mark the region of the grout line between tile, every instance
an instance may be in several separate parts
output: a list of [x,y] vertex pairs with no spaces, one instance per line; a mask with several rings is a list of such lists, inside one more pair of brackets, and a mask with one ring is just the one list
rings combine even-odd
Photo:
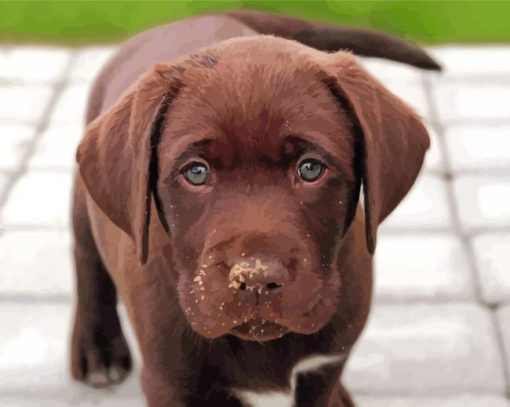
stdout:
[[1,119],[2,121],[2,125],[17,126],[15,125],[29,126],[36,127],[39,121],[34,121],[26,119],[13,119],[5,118],[5,117]]
[[379,397],[388,399],[395,398],[408,398],[424,400],[441,398],[446,397],[457,397],[461,398],[467,394],[476,396],[497,397],[505,397],[505,393],[495,392],[484,389],[472,390],[474,389],[459,389],[452,391],[441,389],[435,389],[432,394],[429,392],[421,392],[417,391],[415,392],[383,391],[372,391],[351,389],[352,394],[356,397],[361,397],[365,396],[372,397]]
[[64,89],[69,82],[68,77],[70,73],[76,57],[76,53],[74,51],[70,56],[66,66],[62,75],[62,79],[55,84],[52,95],[43,112],[36,126],[34,138],[32,138],[20,160],[18,167],[14,170],[12,176],[8,181],[0,197],[0,210],[2,209],[8,198],[16,183],[28,170],[28,163],[30,159],[35,152],[38,143],[49,124],[49,119],[58,100]]
[[510,387],[508,384],[509,381],[508,378],[510,375],[510,368],[507,364],[509,359],[510,351],[510,343],[506,343],[504,338],[505,338],[501,325],[501,321],[498,315],[498,310],[509,304],[503,302],[494,307],[493,312],[493,321],[496,327],[497,333],[497,340],[499,345],[503,351],[503,358],[502,363],[505,370],[507,374],[506,379],[507,377],[506,397],[510,400]]
[[478,303],[489,311],[499,352],[502,357],[502,367],[506,388],[506,396],[510,399],[510,369],[505,360],[505,350],[504,339],[494,307],[484,299],[483,295],[481,279],[470,234],[465,232],[459,214],[459,210],[458,203],[453,190],[453,180],[455,177],[452,173],[452,167],[445,138],[445,131],[440,118],[435,101],[433,90],[434,84],[430,76],[424,75],[422,78],[424,90],[433,127],[437,134],[441,157],[445,171],[445,180],[448,204],[453,229],[460,239],[467,258],[472,280],[474,285],[475,295]]
[[402,305],[411,306],[419,306],[423,305],[432,306],[463,305],[469,305],[478,304],[469,298],[450,297],[434,298],[421,298],[411,297],[407,298],[397,297],[398,296],[392,297],[388,295],[380,297],[375,296],[373,299],[374,303],[375,304],[383,306],[398,306]]
[[[489,127],[493,126],[495,127],[504,126],[508,126],[510,122],[510,116],[500,116],[496,117],[483,117],[479,118],[473,117],[451,118],[446,120],[439,125],[444,129],[456,126],[465,125],[479,125]],[[433,126],[435,123],[432,118],[426,123]]]
[[[6,390],[0,389],[0,400],[6,398],[13,398],[15,401],[20,400],[24,402],[29,401],[31,406],[41,406],[41,401],[51,400],[54,401],[57,395],[55,390],[51,389],[38,390],[34,392],[28,392],[28,393],[21,388],[15,388]],[[85,385],[74,382],[68,381],[76,388],[73,395],[72,393],[63,400],[59,398],[59,401],[63,401],[69,406],[80,406],[83,401],[87,401],[86,396],[94,391],[83,387]],[[122,398],[120,400],[128,399],[130,398]],[[1,405],[5,407],[5,404]]]
[[475,84],[475,86],[484,85],[496,85],[496,86],[501,84],[506,85],[510,84],[510,76],[506,73],[502,72],[482,73],[478,72],[468,73],[449,73],[446,71],[441,77],[441,85],[458,84],[466,85]]
[[[412,227],[406,227],[386,226],[379,233],[382,235],[388,234],[389,235],[394,235],[403,234],[401,235],[422,233],[433,234],[449,234],[456,233],[454,230],[452,233],[452,228],[431,228],[433,227],[428,228],[420,226]],[[510,233],[510,222],[509,224],[485,226],[471,227],[463,232],[467,237],[474,238],[483,234],[497,234]]]
[[36,294],[20,293],[16,294],[4,293],[0,292],[0,304],[5,303],[12,303],[28,305],[37,304],[69,304],[72,302],[73,298],[71,294],[56,293],[54,294]]
[[410,225],[405,227],[393,226],[387,226],[383,228],[377,233],[382,236],[389,235],[393,236],[398,235],[412,235],[425,234],[442,235],[451,234],[451,228],[445,227],[428,227],[421,225],[416,225],[414,226]]
[[0,224],[0,230],[6,231],[70,231],[70,225],[56,224],[57,225],[45,224]]
[[435,105],[432,90],[433,83],[428,76],[423,76],[423,84],[430,114],[433,119],[433,127],[438,136],[438,143],[441,154],[441,158],[444,170],[443,178],[446,186],[446,192],[452,227],[455,233],[461,240],[468,258],[473,282],[477,299],[482,305],[486,305],[481,291],[481,282],[475,266],[476,264],[474,254],[468,244],[469,238],[462,227],[461,221],[459,217],[457,204],[452,185],[454,177],[452,174],[452,167],[449,156],[444,133],[444,129],[440,122],[440,118]]
[[40,165],[34,164],[36,165],[29,165],[29,169],[31,170],[35,170],[39,172],[54,173],[74,173],[74,170],[78,167],[64,166],[46,166]]
[[[0,86],[4,87],[15,86],[45,86],[54,87],[58,85],[62,80],[35,80],[13,79],[4,79],[0,78]],[[76,78],[68,77],[67,82],[71,85],[85,85],[90,84],[94,77],[94,74],[90,79],[82,78]],[[75,67],[69,67],[70,71]],[[71,56],[75,59],[72,53]]]
[[452,174],[456,176],[471,176],[493,178],[501,178],[506,179],[510,178],[510,166],[503,166],[499,167],[489,167],[467,168],[463,168],[456,170],[452,170]]
[[466,235],[473,239],[479,236],[479,235],[488,234],[495,234],[510,233],[510,224],[506,225],[501,225],[482,227],[470,228],[466,233]]

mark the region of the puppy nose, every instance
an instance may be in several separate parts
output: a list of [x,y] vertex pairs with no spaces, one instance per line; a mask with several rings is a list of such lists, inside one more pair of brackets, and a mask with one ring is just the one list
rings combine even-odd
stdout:
[[255,291],[259,293],[272,294],[279,292],[289,280],[289,273],[285,266],[279,261],[275,259],[252,256],[249,260],[243,258],[236,260],[230,270],[229,277],[230,284],[235,288],[242,291]]

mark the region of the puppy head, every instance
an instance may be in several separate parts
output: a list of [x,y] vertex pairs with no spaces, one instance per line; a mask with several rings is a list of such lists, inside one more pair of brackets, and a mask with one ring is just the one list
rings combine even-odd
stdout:
[[178,272],[178,293],[181,307],[193,330],[210,339],[229,333],[248,340],[271,340],[290,332],[306,334],[316,332],[328,323],[338,304],[342,272],[336,265],[336,256],[357,209],[360,184],[364,184],[367,249],[373,254],[377,225],[395,208],[414,182],[428,146],[427,132],[414,113],[359,66],[354,57],[347,53],[326,54],[287,40],[261,36],[227,41],[170,65],[158,64],[121,97],[118,103],[90,124],[78,152],[81,174],[93,199],[112,221],[132,237],[143,264],[148,256],[148,227],[152,194],[162,226],[171,234],[173,263]]

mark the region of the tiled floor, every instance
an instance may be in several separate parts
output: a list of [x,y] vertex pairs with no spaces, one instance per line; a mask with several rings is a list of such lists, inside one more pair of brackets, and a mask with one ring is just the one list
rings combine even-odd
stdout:
[[[430,49],[446,66],[445,74],[431,74],[384,61],[366,60],[366,67],[422,114],[431,132],[433,144],[418,182],[401,206],[381,228],[376,265],[376,288],[373,312],[346,373],[346,381],[361,406],[374,407],[461,407],[510,407],[510,47],[467,47],[445,46]],[[92,78],[113,49],[105,46],[75,50],[47,47],[11,47],[0,52],[0,407],[27,406],[143,406],[136,374],[116,390],[94,391],[70,381],[67,368],[68,339],[73,300],[72,293],[73,277],[70,258],[69,213],[71,179],[74,169],[74,151],[81,135],[85,98]]]

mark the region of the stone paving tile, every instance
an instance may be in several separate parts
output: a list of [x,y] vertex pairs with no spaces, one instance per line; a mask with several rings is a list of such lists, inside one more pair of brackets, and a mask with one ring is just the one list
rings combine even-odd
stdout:
[[96,390],[89,387],[86,388],[82,397],[78,405],[81,407],[90,407],[94,406],[109,407],[133,406],[139,407],[145,405],[144,397],[141,389],[140,380],[140,369],[136,369],[126,380],[124,383],[112,389],[107,390],[101,389]]
[[387,80],[402,80],[419,82],[423,76],[423,71],[422,71],[401,63],[375,58],[362,57],[360,60],[363,66],[373,75],[384,83]]
[[[94,390],[83,385],[75,384],[76,390],[75,394],[66,394],[62,395],[57,393],[58,392],[46,394],[42,397],[35,395],[31,397],[13,396],[2,397],[0,393],[0,407],[66,407],[71,405],[82,407],[137,407],[144,406],[145,402],[138,383],[138,375],[133,374],[122,384],[110,389],[102,389]],[[137,389],[139,394],[127,396],[123,396],[125,388]]]
[[460,45],[450,46],[445,46],[429,47],[428,50],[444,67],[444,71],[441,76],[447,76],[477,74],[475,75],[486,74],[502,74],[507,75],[510,71],[510,46],[506,45],[482,46],[458,46]]
[[354,393],[423,395],[468,392],[477,393],[482,392],[503,394],[505,387],[502,362],[502,358],[498,350],[494,327],[487,311],[472,303],[458,303],[456,304],[432,305],[418,304],[405,306],[376,304],[372,311],[367,329],[348,364],[346,375],[346,383]]
[[90,87],[90,83],[85,83],[83,84],[72,84],[66,87],[60,95],[50,117],[50,125],[52,126],[62,124],[71,124],[79,126],[83,125],[85,121],[86,106]]
[[465,394],[460,395],[437,397],[388,397],[366,396],[359,396],[355,398],[357,402],[357,407],[510,407],[510,401],[502,396],[488,395]]
[[116,50],[116,47],[112,46],[99,46],[95,47],[90,47],[82,49],[76,54],[69,76],[71,81],[90,81],[95,78],[99,71]]
[[507,125],[485,125],[481,124],[459,125],[450,126],[446,129],[445,138],[451,163],[454,171],[476,171],[480,172],[489,170],[505,168],[510,174],[510,119]]
[[473,241],[473,245],[476,255],[478,272],[480,276],[481,287],[484,298],[491,303],[510,302],[510,232],[503,233],[484,234],[476,237]]
[[426,97],[421,81],[409,80],[393,79],[389,80],[387,79],[382,83],[396,95],[414,109],[421,117],[426,118],[430,115],[428,107],[428,103]]
[[70,59],[72,51],[66,48],[62,48],[45,46],[18,46],[0,58],[0,80],[5,80],[29,82],[46,82],[57,81],[61,78]]
[[454,181],[454,191],[457,203],[458,210],[463,227],[468,230],[478,227],[488,227],[493,226],[501,228],[510,227],[510,176],[504,176],[499,177],[487,175],[467,175],[458,177]]
[[[497,312],[498,319],[500,328],[502,335],[504,350],[505,351],[504,360],[506,361],[507,371],[510,372],[510,304],[500,308]],[[507,389],[507,394],[510,394],[510,388]]]
[[459,239],[449,233],[417,233],[409,234],[380,234],[378,241],[378,245],[375,258],[375,292],[377,299],[386,300],[405,300],[412,299],[423,300],[474,299],[474,288],[471,274],[462,245]]
[[[113,389],[100,391],[88,387],[72,380],[69,373],[69,345],[73,308],[70,303],[60,304],[41,303],[27,304],[3,302],[0,308],[0,326],[9,327],[0,337],[0,405],[5,398],[18,399],[21,406],[30,405],[30,400],[48,400],[66,403],[66,405],[76,404],[90,406],[100,402],[100,406],[119,405],[113,403],[113,399],[126,400],[139,398],[141,393],[139,382],[139,368],[135,369],[132,375],[124,384]],[[139,367],[139,352],[133,344],[132,331],[128,325],[125,333],[133,351],[135,363]],[[125,311],[121,322],[125,323]],[[50,406],[54,404],[39,404]]]
[[72,175],[70,172],[57,172],[53,171],[41,172],[35,172],[31,171],[18,180],[10,194],[8,199],[3,209],[0,213],[0,224],[11,226],[13,225],[64,226],[68,225],[70,216],[71,187]]
[[451,227],[451,223],[448,206],[446,191],[446,184],[440,177],[422,172],[408,194],[392,214],[383,223],[385,229],[400,228],[412,229],[419,228],[431,228],[438,229]]
[[0,407],[68,407],[71,405],[76,405],[77,403],[76,399],[71,398],[66,401],[64,400],[57,400],[53,397],[47,398],[33,397],[35,398],[17,397],[10,396],[2,397],[0,394]]
[[91,407],[95,406],[104,407],[139,407],[145,405],[145,399],[141,396],[137,398],[125,399],[112,397],[102,398],[97,400],[97,402],[82,402],[78,404],[81,407]]
[[21,86],[22,85],[12,86],[0,86],[0,123],[7,124],[16,123],[22,121],[36,123],[40,120],[53,91],[52,87],[39,85]]
[[68,375],[68,361],[66,357],[71,326],[71,307],[66,304],[20,304],[3,302],[0,308],[0,326],[10,328],[1,332],[0,339],[0,396],[15,395],[31,396],[35,394],[41,397],[54,395],[58,395],[57,400],[76,398],[81,392],[81,386],[74,385]]
[[448,123],[451,121],[458,121],[464,119],[510,119],[510,105],[508,102],[508,96],[510,93],[510,80],[507,84],[496,80],[492,83],[479,83],[468,80],[460,82],[449,82],[445,80],[443,81],[437,81],[433,90],[434,98],[437,105],[437,111],[441,121]]
[[424,162],[423,167],[425,171],[434,171],[436,172],[444,170],[442,159],[441,151],[439,143],[439,137],[437,133],[430,125],[426,125],[429,133],[430,141],[430,145],[429,149],[426,154]]
[[5,171],[12,171],[17,167],[30,141],[35,135],[35,126],[31,126],[26,124],[14,124],[8,125],[0,124],[0,170]]
[[76,163],[76,153],[77,147],[83,135],[84,126],[80,125],[69,124],[67,125],[55,125],[45,130],[37,144],[34,154],[29,161],[29,167],[34,168],[71,169],[75,167]]
[[39,230],[21,230],[15,231],[7,230],[0,237],[0,262],[2,271],[0,275],[0,295],[26,295],[34,297],[38,296],[69,295],[74,284],[74,280],[71,256],[71,237],[69,231]]
[[377,78],[396,95],[405,101],[418,112],[421,116],[425,117],[429,116],[428,105],[422,85],[423,72],[400,63],[373,58],[361,58],[362,65],[373,75]]

